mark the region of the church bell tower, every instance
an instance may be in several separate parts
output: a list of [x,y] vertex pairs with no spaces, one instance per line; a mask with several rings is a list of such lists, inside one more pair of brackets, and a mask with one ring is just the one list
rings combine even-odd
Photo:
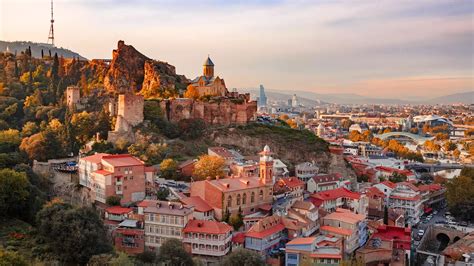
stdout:
[[259,167],[260,171],[259,177],[261,182],[265,184],[272,184],[273,180],[273,158],[271,157],[272,153],[268,145],[266,145],[263,150],[263,151],[259,153],[260,155]]
[[203,66],[203,77],[204,75],[207,79],[211,79],[214,75],[214,64],[210,58],[209,55],[208,57],[204,63]]

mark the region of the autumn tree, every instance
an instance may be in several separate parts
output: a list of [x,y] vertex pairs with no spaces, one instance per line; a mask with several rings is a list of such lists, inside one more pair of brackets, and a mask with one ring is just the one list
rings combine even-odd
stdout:
[[217,176],[221,177],[225,174],[224,172],[225,160],[221,157],[209,155],[202,155],[196,163],[194,169],[193,176],[199,180],[203,180],[209,177],[214,178]]
[[177,177],[178,163],[174,160],[169,158],[164,160],[160,163],[161,178],[162,177],[166,179],[176,179]]
[[184,97],[187,98],[195,99],[195,100],[199,98],[199,93],[196,88],[197,87],[191,86],[189,86],[184,94]]
[[19,216],[23,210],[29,196],[29,183],[27,177],[25,173],[20,173],[10,169],[2,169],[0,172],[0,216],[9,215],[15,216]]

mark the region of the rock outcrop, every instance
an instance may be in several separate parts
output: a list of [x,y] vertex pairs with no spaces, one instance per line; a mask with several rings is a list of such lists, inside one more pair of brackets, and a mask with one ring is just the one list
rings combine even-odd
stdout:
[[150,59],[139,52],[131,45],[125,45],[124,41],[118,41],[118,48],[113,50],[112,60],[104,79],[104,85],[107,90],[119,93],[135,92],[140,91],[143,82],[145,61]]
[[118,41],[118,48],[113,51],[113,56],[108,70],[104,78],[104,86],[108,91],[118,93],[140,92],[146,98],[165,98],[178,96],[180,90],[186,87],[189,82],[185,76],[176,74],[175,67],[165,62],[151,59],[142,54],[131,45],[127,45],[122,41]]

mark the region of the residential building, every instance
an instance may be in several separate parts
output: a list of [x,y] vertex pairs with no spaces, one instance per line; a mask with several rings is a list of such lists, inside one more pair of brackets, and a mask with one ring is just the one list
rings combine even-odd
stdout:
[[384,213],[385,199],[385,194],[381,191],[375,187],[369,187],[366,191],[365,193],[367,197],[369,202],[368,207],[368,215],[369,219],[376,220],[383,218]]
[[274,195],[282,194],[291,199],[291,204],[298,200],[303,200],[303,194],[305,186],[305,183],[299,179],[295,177],[289,177],[285,178],[280,178],[276,181],[274,185],[273,190]]
[[424,208],[426,212],[430,212],[434,207],[438,207],[444,205],[446,201],[446,193],[447,189],[441,185],[439,184],[431,184],[427,185],[421,185],[417,187],[420,191],[422,198],[422,202],[424,206]]
[[201,220],[190,220],[183,230],[184,237],[183,241],[185,249],[190,253],[194,255],[217,257],[225,256],[230,251],[232,244],[232,227],[224,223],[215,221]]
[[259,170],[259,175],[250,177],[235,177],[211,179],[193,182],[190,190],[191,196],[198,196],[209,204],[214,210],[216,219],[221,220],[226,210],[233,214],[237,214],[240,208],[245,215],[256,212],[263,206],[271,206],[273,199],[273,161],[272,154],[269,147],[265,146],[264,150],[260,153]]
[[342,186],[341,182],[343,178],[342,175],[336,173],[334,174],[321,174],[312,176],[307,182],[307,190],[311,193],[315,193],[323,191],[330,190],[338,188]]
[[[273,172],[274,178],[287,177],[289,176],[289,171],[286,164],[284,164],[281,160],[277,159],[273,159]],[[275,180],[276,179],[272,180],[275,181]]]
[[306,182],[312,177],[318,174],[319,170],[319,168],[316,164],[315,162],[305,162],[296,165],[295,168],[296,177],[305,182]]
[[338,266],[343,258],[342,240],[341,238],[329,235],[317,235],[319,236],[312,237],[296,238],[286,244],[285,253],[285,266],[313,265]]
[[407,177],[407,181],[412,181],[416,180],[416,174],[409,170],[403,170],[395,168],[383,166],[378,166],[374,168],[378,173],[377,172],[377,176],[380,180],[381,177],[386,180],[387,180],[395,174],[402,175]]
[[389,197],[389,207],[400,210],[405,212],[406,222],[410,225],[414,225],[418,223],[422,212],[422,201],[421,196],[419,190],[416,186],[411,183],[406,182],[395,183],[396,187],[392,191]]
[[285,231],[285,227],[281,221],[281,217],[277,216],[270,216],[260,220],[251,227],[245,235],[245,248],[258,252],[260,255],[264,256],[268,254],[272,249],[277,248],[281,246],[281,241],[287,238]]
[[144,162],[128,154],[112,155],[102,153],[98,153],[93,155],[81,158],[79,161],[79,178],[80,184],[90,189],[91,193],[91,200],[105,203],[108,196],[121,196],[121,204],[143,200],[145,197],[146,186],[145,175],[145,166]]
[[123,221],[127,219],[133,215],[133,209],[131,208],[127,208],[119,206],[113,206],[105,209],[105,220],[111,223],[118,223]]
[[145,244],[147,249],[152,250],[156,250],[168,239],[173,238],[183,240],[182,230],[193,217],[193,207],[187,207],[182,204],[183,203],[152,200],[146,200],[138,203],[138,214],[144,215],[145,231]]
[[191,177],[193,174],[194,170],[194,166],[196,162],[196,160],[195,159],[191,159],[180,163],[178,166],[178,170],[177,170],[180,175],[184,177]]
[[129,255],[135,255],[143,253],[145,249],[145,237],[143,225],[142,221],[128,219],[121,222],[118,226],[112,233],[114,246],[117,251],[125,252]]
[[368,215],[368,199],[366,195],[361,193],[351,191],[344,187],[328,190],[316,193],[311,195],[309,199],[314,204],[319,207],[330,213],[335,211],[336,209],[341,208],[347,209],[357,214]]
[[179,200],[185,205],[185,206],[194,208],[194,212],[193,216],[195,219],[202,220],[214,220],[214,209],[205,201],[201,198],[197,196],[192,196],[190,197],[184,197]]
[[396,184],[387,180],[380,183],[375,184],[374,187],[378,189],[379,190],[384,193],[386,200],[388,203],[388,199],[393,190],[396,188]]
[[[314,206],[311,202],[305,201],[299,200],[301,201],[296,201],[288,211],[286,217],[286,219],[292,220],[294,226],[298,227],[298,232],[295,232],[297,236],[308,237],[315,233],[319,228],[319,213],[318,208]],[[288,233],[288,237],[293,238],[293,234]]]
[[334,212],[329,214],[324,217],[322,224],[320,228],[321,233],[329,235],[334,235],[343,238],[344,246],[344,252],[349,255],[350,254],[363,245],[364,245],[367,239],[367,229],[366,216],[361,214],[357,214],[353,213],[348,210],[339,208]]

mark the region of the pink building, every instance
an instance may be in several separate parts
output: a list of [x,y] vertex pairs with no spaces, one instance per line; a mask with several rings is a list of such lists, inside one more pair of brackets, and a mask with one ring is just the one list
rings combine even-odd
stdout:
[[90,189],[91,193],[91,200],[105,203],[108,196],[120,196],[122,204],[130,202],[144,200],[146,187],[145,175],[146,171],[144,162],[128,154],[112,155],[101,153],[95,155],[84,157],[79,160],[79,176],[80,184]]
[[184,237],[183,240],[184,246],[187,251],[194,255],[210,256],[215,257],[220,257],[225,255],[230,251],[232,243],[232,227],[224,223],[215,221],[197,220],[190,220],[183,230]]

